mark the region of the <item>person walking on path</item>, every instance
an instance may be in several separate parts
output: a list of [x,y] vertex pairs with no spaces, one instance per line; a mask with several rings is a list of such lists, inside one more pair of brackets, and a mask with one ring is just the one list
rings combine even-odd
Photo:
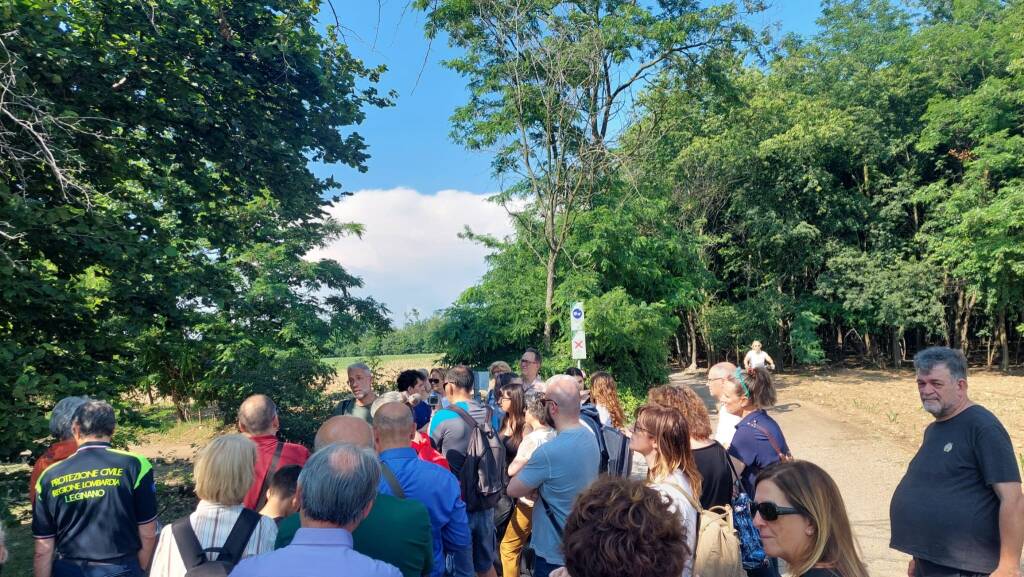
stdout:
[[893,495],[890,505],[891,547],[912,556],[907,573],[909,577],[960,577],[988,575],[995,577],[1018,577],[1024,533],[1024,498],[1021,491],[1021,480],[1015,453],[1008,432],[992,413],[969,399],[966,359],[960,351],[944,347],[932,347],[919,352],[914,359],[918,391],[923,407],[935,419],[925,430],[922,444]]
[[243,501],[245,507],[257,511],[261,510],[266,501],[266,491],[275,472],[282,467],[289,465],[304,465],[310,454],[306,447],[293,443],[287,443],[276,438],[280,425],[276,404],[267,395],[257,394],[246,398],[239,408],[237,422],[238,430],[249,437],[257,446],[257,459],[252,483]]
[[767,368],[771,370],[775,370],[775,363],[769,354],[762,350],[762,343],[756,339],[751,345],[751,349],[746,354],[744,358],[744,368],[748,369]]
[[546,406],[558,433],[555,438],[537,448],[527,463],[509,483],[507,494],[514,498],[528,497],[536,491],[537,499],[533,514],[533,544],[536,554],[533,577],[547,577],[552,571],[565,564],[562,548],[562,532],[576,496],[597,478],[600,461],[600,451],[595,437],[591,430],[580,422],[580,393],[574,378],[567,375],[556,375],[547,382],[544,394],[539,398]]
[[79,577],[83,575],[116,575],[120,577],[141,577],[150,564],[156,543],[157,499],[152,467],[146,458],[132,453],[111,449],[111,441],[116,425],[114,409],[105,401],[91,400],[78,407],[72,419],[72,433],[79,448],[74,454],[44,471],[39,478],[36,488],[37,497],[33,507],[32,532],[35,539],[34,577]]

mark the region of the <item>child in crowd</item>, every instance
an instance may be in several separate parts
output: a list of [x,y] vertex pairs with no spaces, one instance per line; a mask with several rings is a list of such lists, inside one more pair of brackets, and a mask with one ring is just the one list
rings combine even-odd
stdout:
[[289,516],[298,511],[299,507],[296,491],[298,478],[302,468],[297,465],[290,465],[281,468],[274,473],[272,480],[267,490],[267,501],[260,514],[272,518],[277,524],[282,519]]

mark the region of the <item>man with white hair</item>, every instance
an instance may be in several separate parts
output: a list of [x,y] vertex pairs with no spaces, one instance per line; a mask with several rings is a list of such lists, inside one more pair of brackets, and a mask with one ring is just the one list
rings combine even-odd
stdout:
[[373,388],[373,375],[370,367],[361,361],[348,366],[347,371],[348,384],[353,396],[341,401],[335,410],[333,415],[351,415],[363,419],[368,423],[372,424],[371,407],[377,396]]
[[534,577],[547,577],[551,572],[565,564],[561,546],[562,530],[576,497],[597,477],[600,463],[600,451],[594,433],[580,422],[580,394],[575,377],[568,375],[556,375],[547,381],[544,394],[538,399],[544,403],[557,431],[555,438],[537,448],[527,463],[509,483],[507,494],[513,498],[529,497],[533,493],[537,494],[533,516],[533,545],[536,555],[533,573]]
[[737,368],[732,362],[720,362],[709,368],[707,375],[707,381],[709,392],[714,399],[717,407],[717,425],[714,437],[722,446],[728,448],[742,418],[725,410],[722,401],[723,385],[728,381],[735,379],[734,375]]

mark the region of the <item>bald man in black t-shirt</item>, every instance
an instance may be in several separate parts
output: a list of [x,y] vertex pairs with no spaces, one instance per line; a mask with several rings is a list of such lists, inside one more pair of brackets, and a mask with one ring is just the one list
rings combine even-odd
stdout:
[[72,431],[79,447],[71,457],[48,468],[42,473],[36,486],[37,496],[33,511],[32,531],[35,538],[34,577],[68,577],[86,575],[142,576],[152,557],[156,541],[156,489],[151,465],[144,457],[110,448],[115,423],[114,412],[110,405],[102,401],[89,401],[76,410],[72,423]]

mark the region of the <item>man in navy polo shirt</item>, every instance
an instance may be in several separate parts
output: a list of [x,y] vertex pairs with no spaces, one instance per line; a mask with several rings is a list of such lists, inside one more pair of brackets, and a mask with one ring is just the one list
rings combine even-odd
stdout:
[[151,465],[145,457],[110,448],[115,425],[114,410],[107,402],[93,400],[80,405],[72,418],[72,433],[78,445],[77,451],[68,458],[47,468],[40,476],[36,486],[37,497],[33,511],[32,531],[35,538],[34,577],[120,576],[141,577],[152,558],[156,542],[156,489]]

